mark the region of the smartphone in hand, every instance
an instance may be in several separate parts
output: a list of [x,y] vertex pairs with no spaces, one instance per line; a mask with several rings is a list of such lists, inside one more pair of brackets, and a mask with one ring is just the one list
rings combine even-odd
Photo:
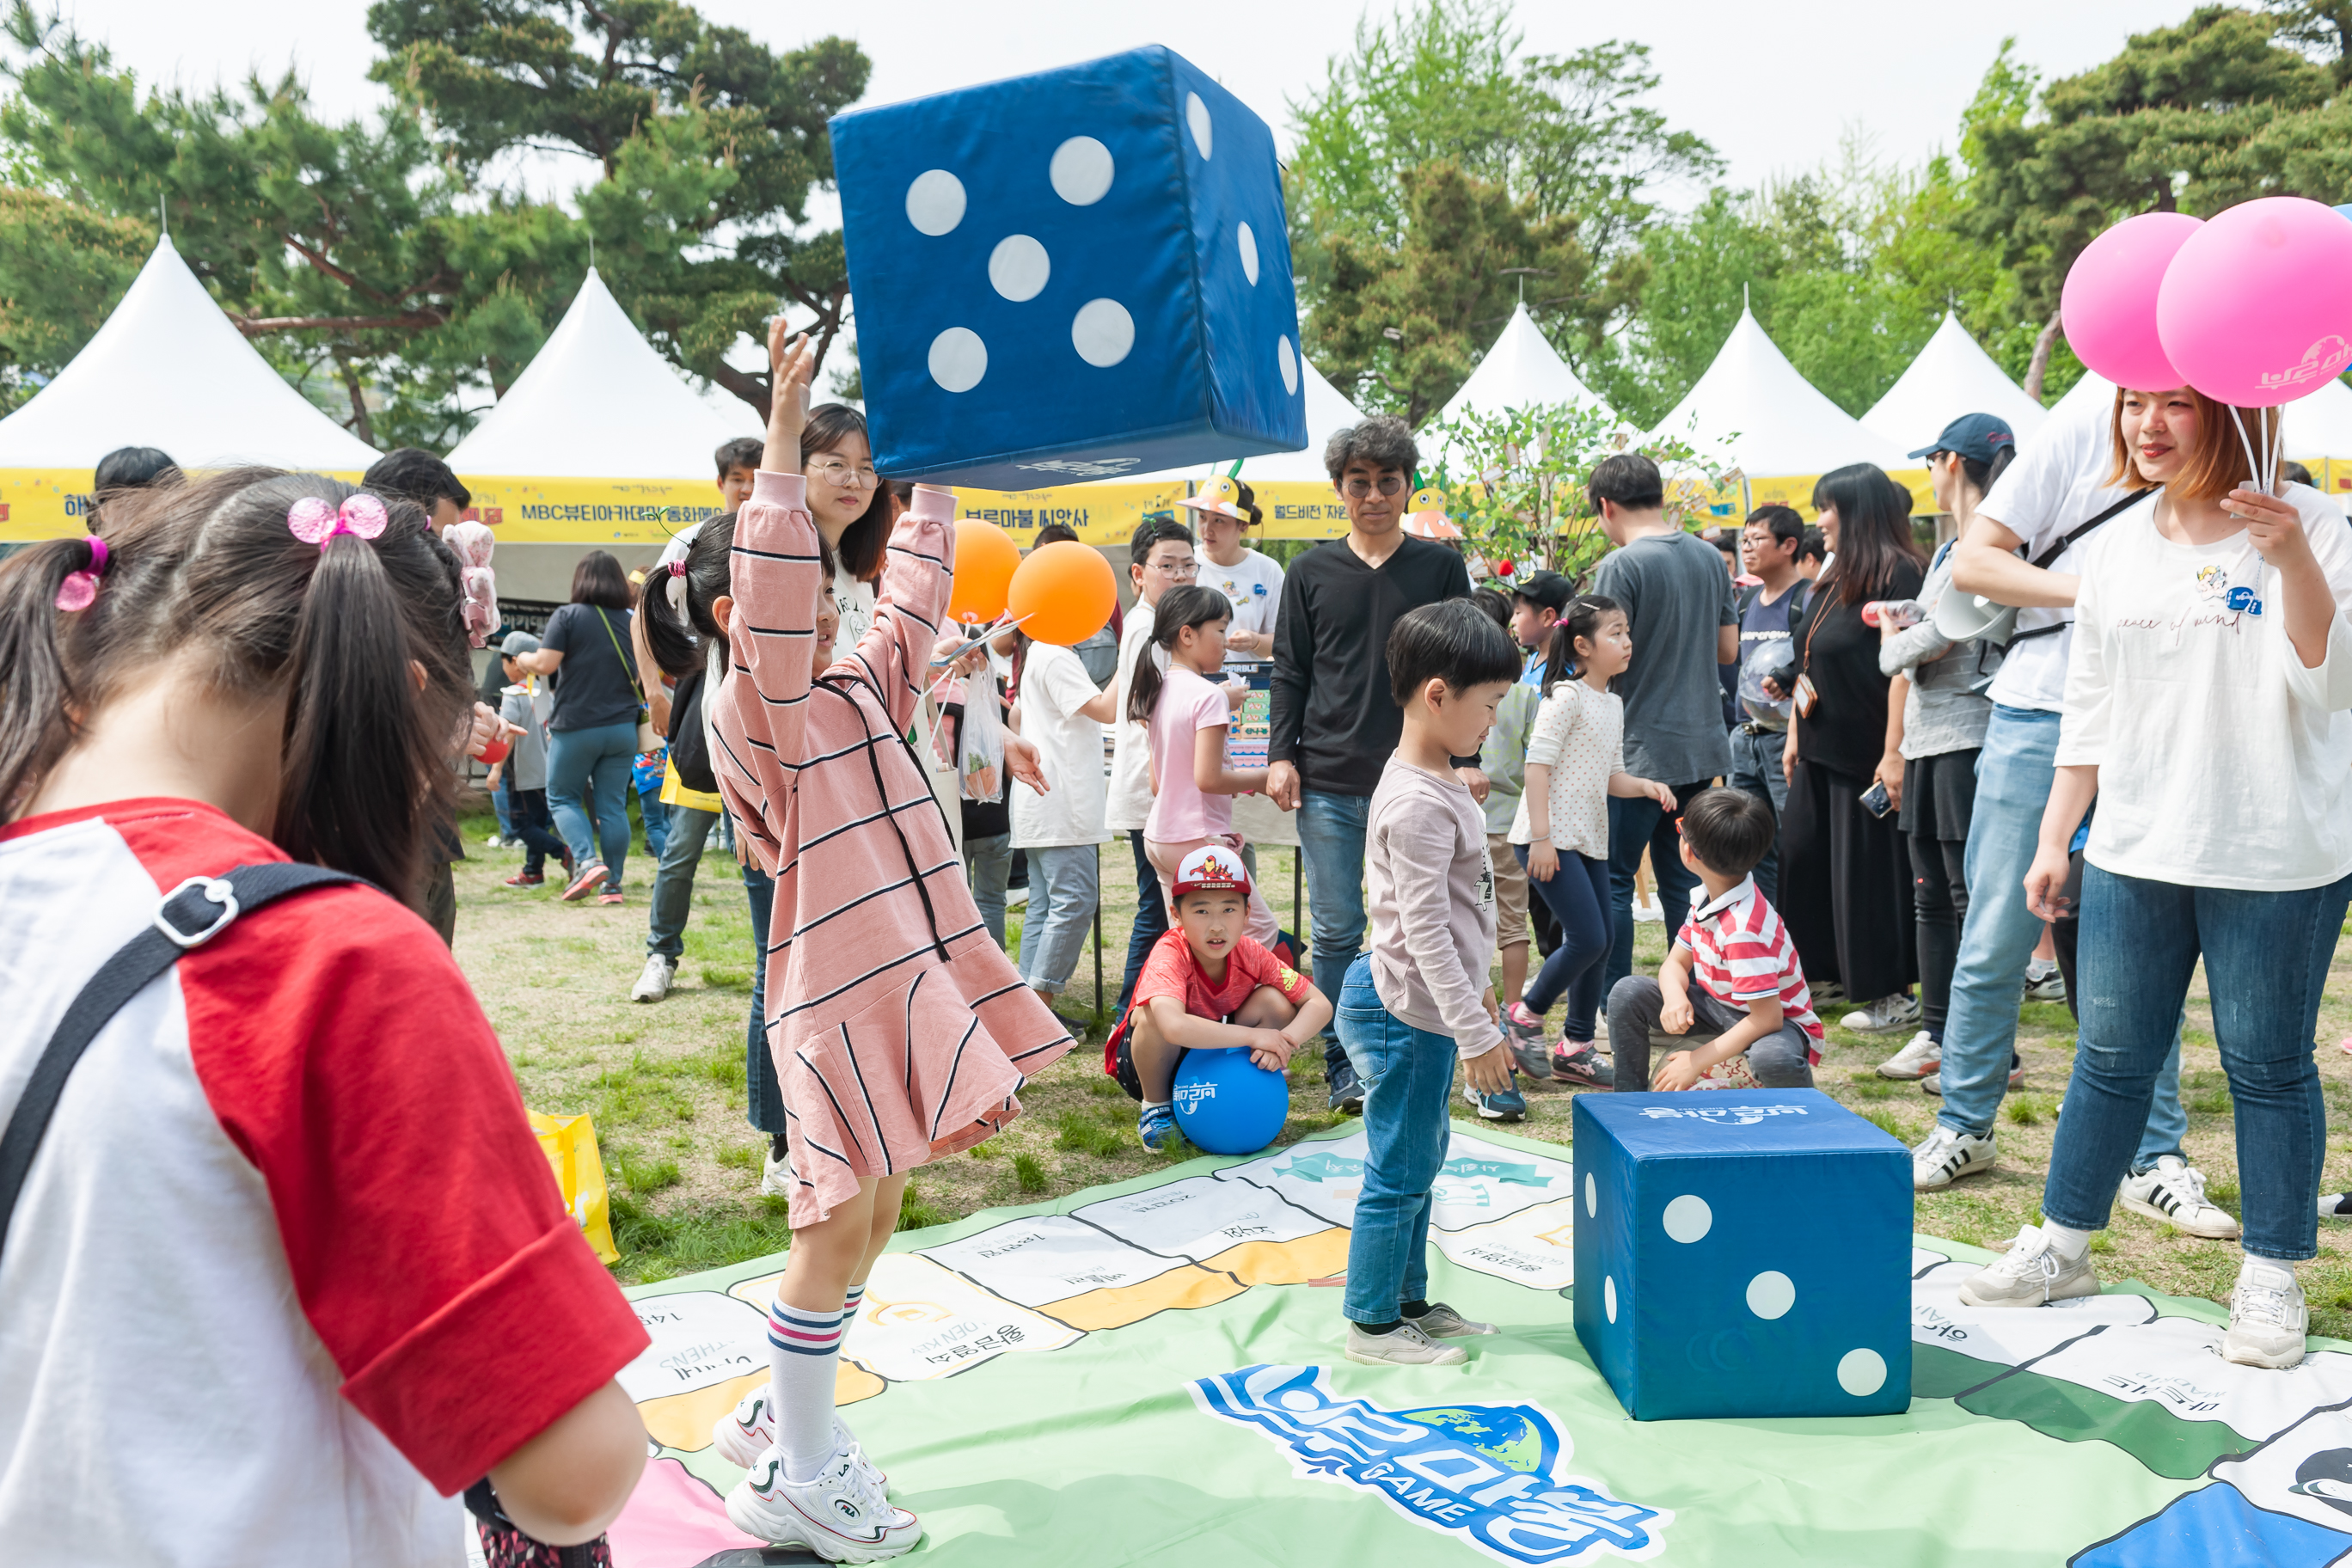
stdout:
[[1860,804],[1875,817],[1885,818],[1893,808],[1893,803],[1884,781],[1876,781],[1860,797]]

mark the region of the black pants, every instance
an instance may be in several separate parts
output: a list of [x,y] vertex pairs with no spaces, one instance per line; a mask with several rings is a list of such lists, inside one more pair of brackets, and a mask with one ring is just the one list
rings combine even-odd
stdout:
[[1916,835],[1906,836],[1912,868],[1922,1026],[1940,1045],[1960,936],[1969,900],[1964,869],[1966,843]]
[[1917,978],[1918,965],[1909,856],[1896,821],[1872,816],[1859,802],[1869,784],[1800,759],[1790,777],[1780,839],[1780,910],[1810,981],[1838,980],[1857,1006],[1903,991]]
[[457,907],[451,862],[435,854],[428,864],[425,880],[424,915],[446,946],[453,946]]
[[546,859],[551,855],[561,861],[568,855],[567,846],[555,834],[544,788],[527,790],[517,786],[510,773],[501,783],[507,797],[509,824],[514,836],[523,841],[526,850],[524,871],[527,875],[542,875]]
[[[1747,1009],[1721,1002],[1694,984],[1686,992],[1694,1015],[1692,1026],[1681,1036],[1667,1035],[1658,1026],[1664,994],[1658,980],[1646,975],[1633,975],[1620,981],[1608,997],[1611,1047],[1613,1056],[1615,1092],[1646,1092],[1651,1089],[1653,1051],[1661,1058],[1707,1045],[1747,1018]],[[1763,1088],[1813,1088],[1814,1080],[1810,1064],[1811,1038],[1798,1024],[1786,1021],[1780,1029],[1752,1043],[1746,1053],[1749,1067]]]

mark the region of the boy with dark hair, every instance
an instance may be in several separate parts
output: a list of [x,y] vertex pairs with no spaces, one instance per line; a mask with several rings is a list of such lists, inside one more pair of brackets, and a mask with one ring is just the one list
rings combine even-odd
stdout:
[[472,496],[446,463],[431,453],[414,447],[400,447],[385,454],[365,470],[361,488],[380,496],[411,500],[427,511],[436,536],[462,520],[462,511],[472,505]]
[[1415,608],[1400,617],[1383,644],[1391,694],[1402,710],[1401,736],[1371,798],[1364,838],[1370,948],[1349,965],[1339,1005],[1341,1039],[1362,1090],[1367,1144],[1361,1188],[1353,1213],[1344,1305],[1348,1359],[1364,1364],[1459,1364],[1468,1357],[1451,1339],[1496,1331],[1426,1298],[1431,1193],[1450,1142],[1447,1111],[1457,1054],[1482,1114],[1517,1100],[1493,989],[1485,982],[1495,946],[1495,896],[1483,815],[1451,759],[1476,752],[1520,667],[1509,637],[1473,604],[1448,601]]
[[1177,926],[1156,941],[1135,987],[1135,1005],[1105,1045],[1105,1068],[1140,1106],[1137,1131],[1145,1147],[1158,1151],[1174,1129],[1172,1081],[1184,1055],[1192,1048],[1247,1048],[1257,1067],[1283,1072],[1292,1053],[1317,1034],[1331,1017],[1331,1005],[1307,979],[1247,934],[1250,879],[1236,852],[1214,844],[1187,854],[1171,880]]
[[1137,597],[1126,612],[1112,687],[1114,696],[1113,755],[1105,808],[1105,828],[1128,838],[1133,858],[1138,900],[1123,979],[1112,1016],[1125,1017],[1147,959],[1171,925],[1157,871],[1149,860],[1142,834],[1152,805],[1148,727],[1126,718],[1129,689],[1139,649],[1151,640],[1158,601],[1171,589],[1194,583],[1198,569],[1192,531],[1167,513],[1147,516],[1131,535],[1129,574]]
[[736,511],[750,498],[763,449],[763,442],[760,437],[743,437],[728,441],[715,450],[714,458],[717,469],[717,484],[722,499],[722,511]]
[[[1772,843],[1777,828],[1769,805],[1740,790],[1712,787],[1684,803],[1679,858],[1699,879],[1687,916],[1656,979],[1630,975],[1617,983],[1608,998],[1617,1091],[1746,1088],[1810,1088],[1823,1036],[1796,952],[1780,917],[1748,874]],[[1650,1057],[1661,1036],[1683,1042],[1651,1076]]]

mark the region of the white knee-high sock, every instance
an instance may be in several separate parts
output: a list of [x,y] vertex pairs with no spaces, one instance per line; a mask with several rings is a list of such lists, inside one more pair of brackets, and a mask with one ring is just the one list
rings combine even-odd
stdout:
[[837,1353],[846,1321],[839,1310],[812,1311],[790,1306],[780,1298],[772,1304],[769,1325],[772,1368],[772,1394],[776,1417],[776,1441],[788,1480],[797,1483],[813,1479],[832,1454]]

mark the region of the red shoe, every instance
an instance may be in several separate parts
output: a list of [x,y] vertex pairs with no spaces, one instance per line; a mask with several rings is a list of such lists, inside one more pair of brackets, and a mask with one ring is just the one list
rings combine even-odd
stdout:
[[608,868],[600,862],[590,862],[572,878],[565,888],[562,896],[565,901],[576,901],[588,896],[605,881],[610,875]]
[[620,906],[625,904],[625,900],[624,893],[617,889],[604,892],[598,895],[596,901],[601,905],[611,906]]
[[543,874],[519,873],[504,880],[502,885],[510,888],[525,888],[542,886],[546,879]]

